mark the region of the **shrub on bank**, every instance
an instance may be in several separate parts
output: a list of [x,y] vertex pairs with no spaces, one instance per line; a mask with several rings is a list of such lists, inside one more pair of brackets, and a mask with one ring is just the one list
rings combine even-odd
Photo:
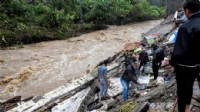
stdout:
[[105,24],[116,24],[120,25],[136,21],[142,21],[151,19],[155,19],[159,18],[163,16],[165,12],[164,8],[157,7],[152,5],[146,0],[139,0],[135,2],[131,0],[120,0],[116,2],[116,0],[97,0],[99,1],[91,0],[85,0],[77,1],[73,0],[69,1],[63,0],[36,0],[27,0],[22,1],[14,0],[8,0],[4,1],[0,1],[0,42],[1,46],[5,45],[10,46],[19,43],[24,43],[24,44],[43,41],[50,40],[60,39],[64,39],[82,34],[83,33],[106,28]]

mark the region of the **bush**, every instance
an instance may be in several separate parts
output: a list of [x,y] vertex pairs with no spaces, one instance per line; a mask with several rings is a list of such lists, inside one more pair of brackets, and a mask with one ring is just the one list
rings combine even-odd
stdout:
[[[35,1],[9,0],[3,1],[1,0],[0,3],[0,30],[1,28],[0,39],[3,35],[9,43],[9,45],[22,43],[26,43],[37,42],[47,40],[61,39],[79,35],[82,33],[106,28],[106,24],[117,24],[119,25],[135,21],[141,21],[149,19],[156,19],[163,16],[165,12],[164,8],[157,7],[152,5],[146,0],[138,0],[134,1],[130,0],[120,0],[116,2],[116,0],[82,0],[78,1],[74,0],[66,1],[68,0],[50,0],[46,1],[42,0]],[[0,45],[3,41],[0,41]]]
[[139,21],[147,19],[151,19],[156,18],[163,17],[165,11],[164,8],[160,8],[156,6],[151,6],[149,2],[146,1],[148,0],[141,0],[137,2],[134,6],[129,15],[130,18],[132,15],[133,19],[134,20]]

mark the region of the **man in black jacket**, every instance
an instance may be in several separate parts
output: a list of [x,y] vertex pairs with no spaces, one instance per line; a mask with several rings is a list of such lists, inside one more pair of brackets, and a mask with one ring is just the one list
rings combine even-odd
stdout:
[[189,107],[191,100],[191,99],[193,92],[193,84],[195,79],[199,73],[200,55],[200,50],[199,52],[200,46],[200,11],[199,13],[200,8],[200,4],[199,0],[186,0],[183,4],[184,12],[186,16],[188,19],[188,21],[182,25],[179,29],[173,52],[171,59],[170,64],[175,67],[176,75],[177,86],[178,102],[178,106],[179,112],[190,112]]
[[159,47],[155,44],[152,45],[153,49],[153,58],[152,67],[154,76],[154,80],[156,80],[158,76],[159,67],[161,66],[161,63],[164,59],[164,50],[160,47]]
[[[140,71],[141,67],[146,65],[146,64],[149,60],[148,55],[145,49],[143,49],[141,53],[139,55],[139,60],[140,62],[139,69]],[[141,72],[143,73],[144,71],[144,66]]]
[[130,61],[130,58],[127,58],[125,62],[125,70],[123,74],[120,79],[121,83],[123,87],[123,94],[122,92],[123,99],[124,101],[128,100],[128,96],[129,84],[130,81],[133,81],[134,83],[139,85],[141,83],[137,82],[137,80],[136,75],[134,67],[133,68],[134,63],[133,61],[137,59],[131,59]]

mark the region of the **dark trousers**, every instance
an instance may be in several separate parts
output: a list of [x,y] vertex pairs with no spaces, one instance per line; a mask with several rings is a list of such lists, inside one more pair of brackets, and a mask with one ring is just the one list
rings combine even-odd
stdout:
[[154,80],[156,80],[158,76],[159,66],[160,68],[161,63],[157,64],[154,62],[153,61],[152,66],[154,76]]
[[198,75],[199,73],[198,68],[191,68],[180,66],[175,66],[176,74],[177,87],[178,103],[178,108],[179,112],[184,112],[185,110],[186,105],[190,105],[193,92],[193,84],[195,79]]
[[[139,71],[140,70],[142,66],[143,66],[148,62],[146,61],[141,60],[139,67]],[[144,67],[142,71],[143,73],[144,71]]]

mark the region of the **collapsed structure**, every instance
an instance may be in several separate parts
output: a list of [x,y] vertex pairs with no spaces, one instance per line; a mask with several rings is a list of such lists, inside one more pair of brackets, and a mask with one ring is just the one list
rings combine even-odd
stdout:
[[[72,81],[52,91],[41,96],[30,97],[29,99],[21,100],[20,96],[16,96],[16,97],[6,101],[0,103],[0,111],[17,112],[34,112],[32,111],[41,112],[49,111],[56,112],[97,112],[101,111],[120,112],[118,111],[127,112],[143,112],[147,111],[152,112],[166,112],[175,110],[176,98],[176,85],[174,77],[173,68],[169,66],[168,59],[170,57],[170,53],[173,47],[173,43],[176,36],[175,32],[176,33],[178,26],[174,24],[172,16],[168,16],[170,17],[165,20],[158,26],[150,30],[150,31],[143,35],[141,42],[151,55],[152,52],[150,46],[151,44],[156,43],[160,46],[165,47],[165,59],[163,63],[162,69],[159,70],[159,76],[156,82],[150,82],[152,73],[151,62],[147,63],[144,67],[144,74],[138,73],[138,81],[143,85],[136,87],[132,82],[129,94],[129,100],[125,102],[121,102],[122,87],[120,81],[120,77],[124,70],[124,54],[133,54],[137,55],[141,50],[141,49],[137,44],[133,43],[129,43],[125,45],[125,49],[116,54],[112,57],[110,57],[106,60],[109,62],[108,67],[108,74],[109,80],[111,84],[108,90],[108,94],[111,98],[103,101],[99,101],[96,89],[98,87],[97,74],[97,66],[93,71],[82,77],[78,79]],[[192,104],[191,110],[195,112],[200,109],[200,104],[194,100]]]

